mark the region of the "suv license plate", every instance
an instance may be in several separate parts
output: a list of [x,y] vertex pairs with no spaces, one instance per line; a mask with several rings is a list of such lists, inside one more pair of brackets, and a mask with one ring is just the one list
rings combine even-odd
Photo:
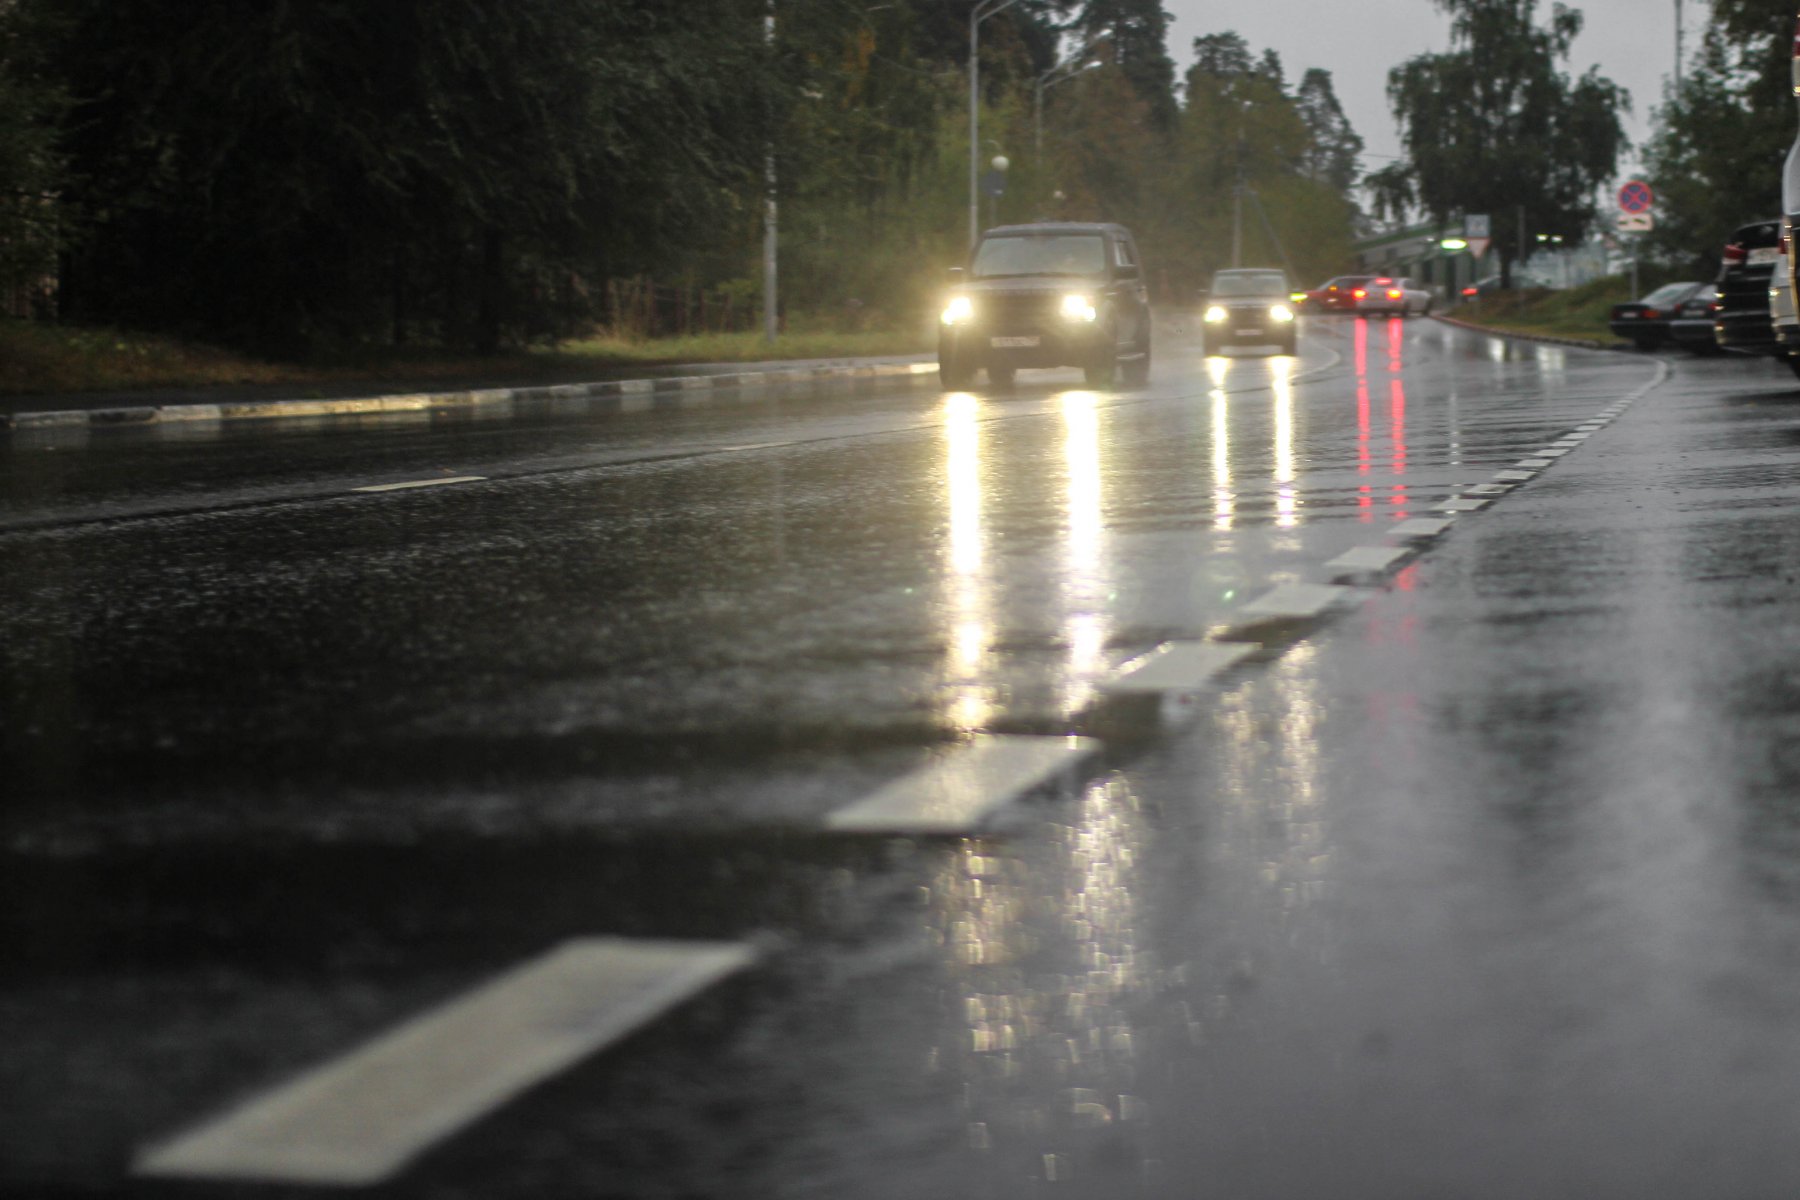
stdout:
[[990,345],[994,348],[1031,348],[1040,346],[1040,336],[997,336],[990,339]]
[[1747,265],[1759,265],[1773,263],[1779,258],[1779,247],[1759,248],[1751,250],[1747,257]]

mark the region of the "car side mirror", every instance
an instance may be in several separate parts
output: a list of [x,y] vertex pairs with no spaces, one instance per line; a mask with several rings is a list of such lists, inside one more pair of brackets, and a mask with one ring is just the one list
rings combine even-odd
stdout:
[[947,269],[948,281],[953,285],[962,283],[965,272],[963,268],[959,266],[953,266]]

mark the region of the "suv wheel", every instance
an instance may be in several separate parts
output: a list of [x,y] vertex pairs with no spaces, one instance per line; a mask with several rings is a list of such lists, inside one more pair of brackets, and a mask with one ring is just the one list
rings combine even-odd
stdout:
[[1151,367],[1152,355],[1151,336],[1146,328],[1140,348],[1140,353],[1123,365],[1123,373],[1126,384],[1132,387],[1142,387],[1148,383]]
[[940,385],[948,389],[964,389],[971,383],[976,369],[962,357],[940,352],[939,361]]

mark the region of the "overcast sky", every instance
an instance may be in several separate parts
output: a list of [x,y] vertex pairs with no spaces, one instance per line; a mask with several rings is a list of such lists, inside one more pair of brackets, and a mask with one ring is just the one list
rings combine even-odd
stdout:
[[[1192,65],[1194,38],[1233,29],[1247,40],[1255,55],[1272,48],[1280,55],[1290,85],[1296,84],[1308,67],[1331,70],[1336,91],[1357,133],[1365,140],[1364,170],[1378,169],[1399,152],[1398,135],[1384,95],[1388,69],[1417,54],[1448,49],[1447,21],[1428,0],[1162,0],[1172,19],[1169,43],[1180,76]],[[1574,77],[1593,65],[1630,92],[1633,106],[1624,127],[1635,145],[1649,134],[1649,118],[1674,67],[1675,0],[1570,0],[1586,19],[1565,69]],[[1692,56],[1704,27],[1707,9],[1704,0],[1684,0],[1685,52]],[[1541,0],[1540,19],[1547,18],[1553,0]],[[1636,163],[1634,155],[1621,163],[1622,168]]]

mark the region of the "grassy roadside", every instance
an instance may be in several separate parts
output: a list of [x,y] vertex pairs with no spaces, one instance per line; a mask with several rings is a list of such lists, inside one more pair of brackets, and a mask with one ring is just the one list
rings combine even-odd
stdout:
[[600,338],[485,358],[431,351],[382,349],[326,362],[303,364],[268,362],[219,348],[153,335],[0,318],[0,393],[17,395],[251,384],[301,385],[397,379],[442,381],[448,388],[459,380],[501,377],[566,381],[600,369],[702,362],[749,362],[782,359],[839,358],[923,353],[931,349],[923,333],[794,331],[768,344],[759,333],[706,335],[652,340]]
[[[1611,306],[1633,299],[1629,276],[1604,277],[1568,290],[1529,289],[1492,295],[1454,309],[1450,315],[1477,325],[1539,335],[1611,342],[1619,340],[1607,327]],[[1640,275],[1639,294],[1645,294],[1669,280],[1647,270]]]

